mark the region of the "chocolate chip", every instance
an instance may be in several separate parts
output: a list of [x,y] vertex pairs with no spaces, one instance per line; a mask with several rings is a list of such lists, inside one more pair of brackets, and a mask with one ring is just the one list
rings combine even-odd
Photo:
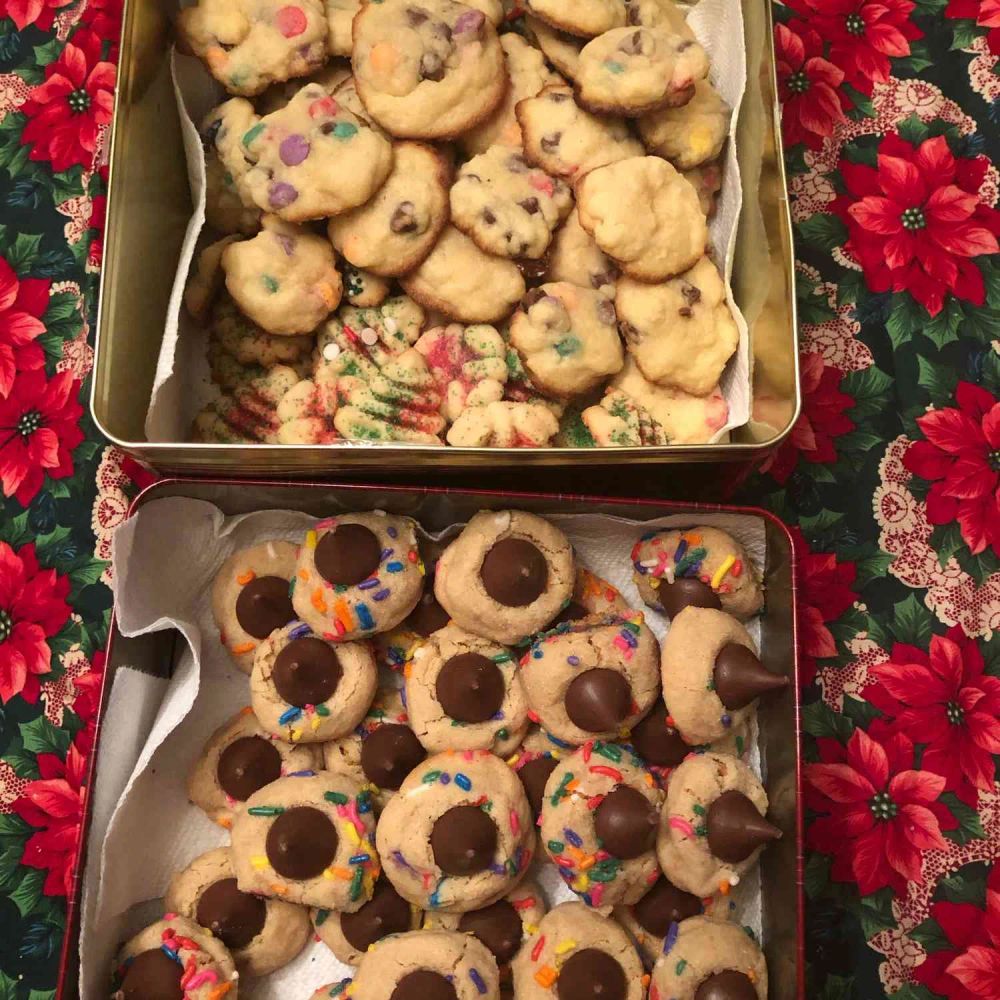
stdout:
[[485,870],[492,864],[497,847],[497,828],[493,820],[479,807],[471,805],[461,805],[450,808],[436,820],[432,828],[430,841],[435,863],[445,874],[455,876],[469,876]]
[[595,948],[587,948],[575,952],[561,967],[556,983],[559,1000],[624,1000],[627,989],[626,975],[619,962],[603,950]]
[[619,45],[619,50],[630,55],[642,55],[644,48],[644,39],[642,31],[635,31],[623,40]]
[[439,973],[428,969],[421,969],[407,974],[401,978],[390,996],[390,1000],[457,1000],[458,995],[453,984],[446,978]]
[[268,911],[263,898],[238,890],[236,878],[221,879],[207,887],[198,900],[196,911],[197,924],[208,929],[231,950],[246,947],[263,929]]
[[433,52],[425,52],[421,59],[420,66],[420,74],[422,79],[438,82],[444,78],[444,64],[441,58]]
[[615,280],[615,276],[607,272],[596,272],[591,274],[590,279],[591,284],[594,289],[598,290],[607,285],[612,284]]
[[333,696],[344,673],[335,649],[326,642],[315,637],[305,637],[293,640],[280,651],[275,659],[272,674],[272,679],[278,694],[290,705],[298,707],[322,704]]
[[458,929],[461,933],[471,933],[483,943],[493,954],[499,965],[507,964],[513,959],[520,947],[523,936],[523,924],[517,911],[506,899],[502,899],[482,909],[464,913],[460,919]]
[[453,719],[466,723],[481,723],[493,718],[501,707],[505,693],[505,685],[502,672],[493,660],[474,652],[467,652],[452,657],[444,663],[436,679],[435,690],[437,698],[445,712]]
[[260,736],[247,736],[234,741],[224,748],[219,758],[216,769],[217,778],[222,789],[229,797],[243,802],[261,788],[280,778],[282,760],[278,751],[270,741]]
[[540,210],[540,204],[537,197],[531,197],[521,201],[518,203],[529,215],[538,214]]
[[676,50],[679,53],[685,51],[695,43],[688,38],[677,45]]
[[626,21],[628,26],[638,26],[642,24],[640,12],[637,6],[635,6],[631,3],[627,3],[627,8]]
[[545,590],[548,580],[548,564],[542,552],[530,540],[514,537],[508,537],[498,541],[487,553],[480,568],[480,576],[487,594],[497,602],[508,607],[524,607],[533,603]]
[[507,166],[510,171],[518,174],[530,172],[531,168],[522,155],[514,154],[507,158]]
[[638,857],[652,849],[655,843],[658,820],[657,810],[641,793],[627,785],[622,784],[615,787],[601,802],[595,811],[595,830],[605,849],[615,856],[626,860]]
[[617,320],[617,314],[613,303],[609,300],[602,297],[597,306],[597,314],[599,321],[605,325],[615,326]]
[[528,291],[522,300],[523,307],[526,311],[542,299],[546,297],[545,291],[540,288],[533,288]]
[[679,577],[672,583],[662,580],[657,591],[657,598],[664,612],[668,617],[673,618],[685,608],[691,606],[702,608],[722,609],[719,596],[711,587],[695,577]]
[[[548,96],[550,101],[554,103],[564,103],[572,99],[572,95],[560,90],[550,92]],[[566,32],[558,31],[557,32],[561,39],[574,45],[579,45],[580,39]]]
[[758,1000],[758,993],[752,981],[743,973],[733,970],[726,970],[708,977],[700,983],[694,995],[694,1000]]
[[410,201],[403,201],[395,209],[390,220],[390,228],[393,233],[402,234],[416,232],[418,225],[415,214],[415,204]]
[[701,301],[702,294],[699,288],[688,282],[682,282],[681,287],[681,295],[689,305],[693,305]]
[[678,309],[678,314],[683,318],[691,318],[693,314],[692,309],[688,306],[683,306]]
[[383,724],[362,740],[360,757],[361,766],[366,778],[379,788],[397,790],[411,771],[425,759],[426,751],[408,725],[397,724]]
[[484,208],[482,211],[482,216],[483,220],[487,225],[491,225],[495,224],[497,220],[495,214],[488,208]]
[[275,871],[288,879],[305,880],[317,877],[333,862],[338,846],[338,835],[333,823],[324,812],[309,806],[301,806],[288,809],[274,819],[266,836],[265,849],[267,857]]
[[543,152],[554,153],[559,147],[562,135],[562,132],[549,133],[543,136],[540,141],[540,146]]
[[746,860],[757,848],[770,841],[780,838],[782,832],[766,820],[749,798],[741,792],[730,790],[723,793],[710,804],[706,817],[707,839],[709,848],[713,855],[725,862],[736,863]]
[[604,668],[594,668],[579,674],[568,686],[565,696],[565,706],[570,720],[581,729],[590,733],[611,732],[619,728],[628,716],[633,694],[626,678],[616,671]]
[[426,12],[421,9],[412,7],[408,7],[406,11],[407,19],[410,26],[417,27],[427,21],[429,16]]
[[185,993],[180,984],[184,969],[182,965],[168,956],[162,949],[156,948],[140,953],[130,960],[125,971],[120,990],[123,1000],[183,1000]]
[[274,630],[282,627],[295,617],[290,598],[288,580],[278,576],[264,576],[255,578],[242,587],[236,601],[235,612],[237,620],[244,631],[255,638],[262,639],[267,638]]
[[730,710],[744,709],[762,695],[783,689],[788,686],[789,681],[787,676],[773,673],[765,668],[757,656],[743,644],[727,642],[717,654],[713,671],[713,681],[716,692],[725,707]]
[[314,559],[317,572],[327,581],[335,585],[355,585],[372,576],[379,566],[381,555],[381,545],[376,535],[362,524],[350,522],[339,524],[322,536],[314,552]]
[[387,878],[382,877],[375,884],[372,899],[355,912],[340,914],[340,928],[348,943],[357,951],[364,954],[370,946],[389,934],[402,933],[411,930],[412,916],[410,904],[399,895]]
[[556,767],[558,763],[556,759],[550,756],[541,756],[525,764],[517,772],[525,790],[526,796],[536,819],[540,816],[543,804],[545,787],[549,777]]
[[692,749],[683,739],[675,728],[668,724],[666,706],[660,701],[644,719],[632,727],[630,740],[637,753],[650,765],[661,767],[673,767],[681,763]]
[[657,938],[662,938],[666,936],[672,924],[703,913],[703,906],[700,898],[677,887],[662,874],[653,886],[633,907],[633,914],[642,928]]

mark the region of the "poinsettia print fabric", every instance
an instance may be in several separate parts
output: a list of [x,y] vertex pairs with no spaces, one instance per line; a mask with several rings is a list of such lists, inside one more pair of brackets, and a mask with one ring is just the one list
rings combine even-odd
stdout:
[[[799,631],[804,702],[808,996],[817,1000],[1000,998],[1000,506],[1000,279],[996,108],[1000,106],[1000,2],[989,0],[796,0],[776,7],[774,38],[792,213],[796,231],[803,407],[793,430],[742,489],[739,499],[771,508],[791,526],[798,557]],[[136,492],[154,477],[99,439],[87,413],[97,278],[103,254],[106,170],[103,155],[115,87],[121,0],[0,0],[0,1000],[44,1000],[53,996],[101,688],[110,608],[110,540]]]

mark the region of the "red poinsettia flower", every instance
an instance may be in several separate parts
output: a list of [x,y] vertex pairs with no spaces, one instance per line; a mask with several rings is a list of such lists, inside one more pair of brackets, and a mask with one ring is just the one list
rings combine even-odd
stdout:
[[844,80],[844,72],[823,57],[823,41],[819,34],[803,23],[797,21],[787,24],[775,24],[775,39],[779,92],[782,108],[782,131],[786,145],[791,146],[801,142],[813,149],[819,149],[824,139],[832,135],[836,124],[845,120],[844,109],[847,100],[836,90]]
[[855,424],[844,412],[855,405],[855,399],[839,390],[843,373],[835,367],[826,365],[820,353],[809,353],[800,355],[802,395],[802,409],[799,417],[786,439],[761,467],[761,471],[769,473],[779,484],[784,484],[794,471],[800,456],[810,463],[829,464],[836,460],[835,438],[853,430]]
[[856,882],[863,896],[888,885],[902,892],[907,882],[922,883],[921,851],[947,847],[934,806],[946,783],[940,775],[913,769],[913,743],[901,733],[887,733],[881,744],[860,727],[852,735],[845,750],[836,741],[824,740],[820,753],[834,758],[806,766],[807,803],[820,814],[811,825],[808,837],[811,848],[834,855],[833,878]]
[[45,330],[42,318],[48,305],[50,281],[38,279],[19,279],[6,260],[0,257],[0,398],[9,395],[16,371],[43,368],[44,355],[41,347],[35,341]]
[[107,57],[110,62],[117,63],[122,16],[123,0],[88,0],[79,22],[101,39],[110,40],[111,46]]
[[930,916],[937,923],[951,947],[929,953],[923,963],[913,970],[913,980],[925,986],[935,994],[953,1000],[983,1000],[988,997],[1000,997],[1000,864],[995,864],[987,878],[986,911],[971,903],[935,902],[930,905]]
[[890,72],[890,57],[904,57],[910,54],[910,41],[922,37],[922,31],[908,19],[916,6],[913,0],[789,0],[789,5],[824,39],[830,43],[829,60],[843,70],[847,83],[866,94],[872,94],[875,82],[887,82]]
[[987,34],[987,43],[991,53],[1000,55],[1000,0],[950,0],[945,11],[945,16],[949,18],[973,20],[980,26],[990,29]]
[[97,717],[100,705],[106,653],[102,650],[95,653],[89,670],[72,681],[75,693],[72,709],[85,725],[74,736],[74,744],[86,758],[93,748],[95,738]]
[[911,472],[933,483],[927,497],[926,511],[929,522],[938,525],[948,524],[957,520],[963,537],[971,552],[978,554],[990,546],[1000,557],[1000,404],[987,389],[964,381],[957,386],[955,396],[958,406],[932,410],[916,420],[927,440],[912,442],[904,456],[904,464]]
[[835,621],[855,603],[856,596],[852,588],[856,575],[856,566],[850,562],[838,562],[835,553],[818,553],[811,551],[800,529],[796,526],[791,528],[797,559],[798,573],[800,672],[802,685],[810,684],[816,675],[816,660],[834,657],[837,653],[836,643],[826,623]]
[[19,31],[23,31],[27,26],[33,24],[44,32],[51,28],[57,9],[67,6],[73,0],[0,0],[0,16],[9,17],[14,23]]
[[70,609],[65,599],[69,593],[70,583],[68,577],[60,577],[53,569],[39,569],[33,542],[16,551],[4,542],[0,542],[0,702],[5,703],[18,694],[31,703],[36,702],[39,694],[38,676],[51,672],[51,652],[46,641],[58,632],[69,618]]
[[987,792],[994,787],[994,754],[1000,754],[1000,679],[984,674],[984,660],[978,644],[966,636],[960,627],[953,627],[946,636],[932,636],[928,653],[908,644],[894,644],[888,661],[869,670],[874,683],[864,688],[863,697],[883,712],[893,725],[916,743],[927,744],[921,760],[921,768],[943,775],[946,789],[961,790],[970,786]]
[[116,66],[101,59],[101,40],[89,30],[83,29],[75,33],[56,62],[45,67],[46,81],[33,88],[21,109],[28,119],[21,136],[21,144],[32,146],[29,158],[36,161],[50,161],[53,171],[63,171],[77,164],[89,169],[93,164],[99,127],[111,122]]
[[41,778],[28,783],[21,796],[13,804],[13,811],[37,830],[24,845],[21,861],[23,865],[48,871],[42,891],[49,896],[69,895],[72,887],[73,865],[82,817],[82,788],[86,773],[86,757],[72,744],[64,762],[57,754],[41,753],[37,758]]
[[972,258],[997,253],[1000,213],[980,202],[978,192],[990,163],[986,157],[955,159],[944,137],[931,138],[914,147],[896,134],[889,134],[880,143],[876,167],[841,159],[839,166],[848,193],[834,200],[831,208],[846,222],[850,234],[845,249],[861,264],[867,284],[874,292],[907,291],[933,316],[940,312],[949,291],[960,299],[982,306],[985,299],[984,278]]
[[61,479],[73,474],[72,451],[84,439],[78,423],[83,411],[78,399],[80,384],[69,371],[58,373],[48,381],[43,370],[19,372],[8,397],[0,400],[0,485],[5,496],[14,496],[25,508],[42,487],[46,475],[52,479]]

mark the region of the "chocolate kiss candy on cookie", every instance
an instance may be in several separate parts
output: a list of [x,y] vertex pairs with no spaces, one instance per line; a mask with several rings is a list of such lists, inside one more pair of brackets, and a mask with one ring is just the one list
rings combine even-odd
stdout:
[[238,890],[236,878],[226,878],[213,883],[202,893],[197,903],[196,918],[198,924],[208,929],[231,950],[246,947],[263,929],[266,918],[266,904],[263,898]]
[[376,882],[372,898],[354,913],[340,914],[341,930],[348,943],[357,951],[363,954],[371,945],[389,934],[402,933],[410,930],[412,917],[409,903],[400,897],[388,879],[382,878]]
[[275,630],[293,620],[295,616],[290,597],[288,580],[275,576],[264,576],[253,579],[242,588],[236,601],[235,610],[238,623],[248,634],[258,639],[265,639]]
[[375,729],[362,743],[360,756],[362,769],[366,777],[379,788],[397,790],[405,778],[426,756],[426,751],[410,728],[400,724],[384,724]]
[[657,597],[665,614],[673,620],[684,608],[691,606],[721,610],[721,600],[712,588],[699,579],[691,577],[679,577],[672,583],[662,580],[657,590]]
[[183,1000],[185,992],[179,984],[184,971],[183,966],[169,957],[164,951],[158,948],[140,953],[132,959],[125,971],[121,987],[121,994],[124,1000]]
[[696,896],[678,888],[666,876],[661,876],[654,885],[633,907],[633,914],[642,928],[659,939],[667,936],[671,925],[693,916],[702,915],[703,907],[701,900]]
[[758,994],[752,982],[745,974],[732,970],[725,971],[711,975],[700,983],[694,995],[694,1000],[758,1000]]
[[473,875],[488,868],[492,864],[497,845],[497,829],[492,819],[479,807],[471,805],[460,805],[449,809],[436,820],[432,829],[430,841],[435,862],[446,874],[456,876]]
[[287,809],[275,819],[267,833],[265,848],[268,859],[276,872],[289,879],[306,880],[320,875],[334,859],[338,844],[338,834],[331,820],[321,811],[312,807],[303,806]]
[[425,589],[415,608],[406,619],[402,627],[410,630],[425,638],[448,624],[450,617],[437,601],[433,588],[433,575],[429,573],[424,583]]
[[514,907],[504,898],[487,907],[462,914],[458,928],[460,932],[473,934],[492,952],[499,964],[509,963],[514,957],[519,949],[523,935],[523,927],[521,919]]
[[623,784],[615,787],[599,804],[595,812],[595,830],[605,849],[617,857],[626,860],[638,857],[652,849],[655,842],[659,816],[656,809],[642,794],[629,786]]
[[527,763],[517,771],[525,791],[529,804],[536,819],[540,816],[543,803],[545,786],[549,777],[558,764],[556,758],[543,756]]
[[478,653],[470,652],[454,656],[445,662],[438,674],[435,687],[437,698],[445,712],[453,719],[468,723],[480,723],[493,718],[502,705],[505,692],[505,687],[502,673],[494,661]]
[[787,676],[773,673],[765,668],[758,657],[747,647],[738,643],[726,643],[719,652],[716,658],[713,674],[713,681],[716,692],[725,707],[730,710],[742,709],[764,694],[787,687],[789,681]]
[[544,555],[533,543],[525,539],[509,537],[497,542],[484,557],[480,570],[480,576],[487,594],[502,605],[510,607],[522,607],[532,604],[544,591],[548,581],[548,566]]
[[632,728],[630,736],[631,743],[636,751],[648,764],[659,767],[674,767],[681,763],[691,751],[691,747],[686,743],[675,728],[668,723],[666,706],[661,702],[656,704],[649,714]]
[[570,601],[568,605],[560,611],[558,615],[549,624],[548,628],[554,628],[561,624],[574,622],[586,617],[589,613],[583,606],[574,601]]
[[273,666],[273,680],[278,694],[291,705],[298,707],[321,704],[329,699],[335,692],[343,673],[336,651],[329,644],[315,637],[306,637],[293,640],[278,653]]
[[420,969],[406,975],[400,980],[390,996],[390,1000],[457,1000],[457,993],[452,983],[442,975],[432,970],[426,969]]
[[582,730],[595,733],[612,731],[618,728],[628,716],[632,700],[632,694],[627,679],[617,672],[606,668],[595,668],[586,671],[575,678],[567,688],[565,696],[566,711],[571,721]]
[[759,847],[768,842],[781,838],[781,831],[763,817],[751,800],[741,792],[729,789],[712,802],[706,816],[707,839],[710,851],[715,857],[730,863],[737,863],[745,860]]
[[267,740],[258,736],[250,736],[235,740],[220,753],[216,771],[219,784],[227,795],[239,801],[244,801],[261,788],[280,778],[282,762],[278,750]]
[[626,977],[620,963],[601,949],[589,948],[574,953],[561,967],[557,984],[557,993],[560,1000],[624,1000],[627,989]]
[[363,525],[354,523],[342,523],[322,536],[315,550],[314,559],[317,572],[331,584],[353,586],[372,576],[378,568],[381,557],[381,546],[376,535]]

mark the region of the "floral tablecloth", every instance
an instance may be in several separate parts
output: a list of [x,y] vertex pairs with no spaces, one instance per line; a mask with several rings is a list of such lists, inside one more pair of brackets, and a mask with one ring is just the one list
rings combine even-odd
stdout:
[[[741,499],[766,505],[791,524],[800,545],[809,853],[806,874],[810,1000],[1000,998],[1000,641],[1000,262],[997,258],[1000,2],[994,0],[796,0],[776,9],[775,34],[798,261],[804,408],[789,439],[742,491]],[[101,262],[105,172],[100,165],[115,83],[120,0],[0,0],[0,854],[0,1000],[42,1000],[53,995],[81,811],[81,782],[91,750],[110,609],[108,539],[149,474],[98,437],[86,411],[97,278]]]

